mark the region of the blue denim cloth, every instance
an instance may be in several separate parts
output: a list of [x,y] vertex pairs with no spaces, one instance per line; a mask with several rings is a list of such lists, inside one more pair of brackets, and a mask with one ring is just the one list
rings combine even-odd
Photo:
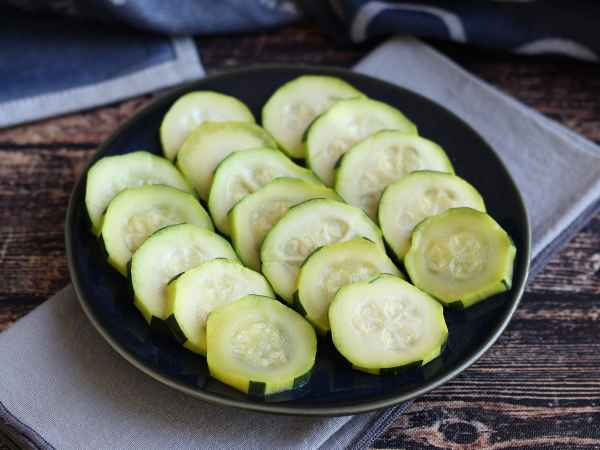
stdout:
[[203,0],[0,0],[0,127],[112,102],[201,76],[203,71],[190,39],[168,37],[178,35],[238,32],[260,30],[292,22],[300,18],[303,10],[308,20],[318,20],[326,31],[358,42],[393,34],[407,34],[448,40],[525,54],[552,53],[597,62],[600,54],[600,41],[596,30],[600,14],[600,4],[594,0],[567,2],[557,0],[521,1],[429,1],[319,0]]
[[[507,50],[525,54],[556,53],[591,61],[598,61],[600,53],[600,41],[597,26],[600,16],[600,3],[595,0],[580,0],[574,3],[558,0],[504,1],[478,0],[424,0],[402,1],[353,0],[179,0],[172,2],[161,0],[50,0],[44,1],[3,0],[27,11],[47,11],[126,25],[137,29],[168,34],[201,34],[259,30],[288,23],[300,18],[300,10],[304,9],[322,17],[336,17],[344,26],[353,41],[358,42],[371,38],[395,34],[407,34],[473,44],[483,47]],[[324,27],[329,29],[334,25],[328,19]]]
[[193,40],[184,37],[174,38],[101,23],[80,21],[61,16],[45,17],[5,12],[0,17],[0,121],[0,127],[8,126],[96,106],[152,91],[202,76],[203,72]]
[[126,25],[132,28],[166,34],[192,34],[225,33],[240,31],[255,31],[284,24],[297,19],[299,15],[299,11],[294,1],[288,0],[117,0],[0,0],[0,4],[5,3],[25,12],[34,13],[51,13]]
[[[600,3],[594,0],[580,0],[576,2],[567,2],[561,0],[503,1],[467,0],[445,1],[411,1],[331,0],[336,15],[348,30],[353,42],[360,42],[371,38],[395,34],[408,34],[424,37],[474,44],[481,47],[506,50],[522,54],[558,54],[597,63],[600,56],[600,34],[597,29],[600,18]],[[308,1],[309,5],[316,5],[316,1]]]
[[[104,25],[83,23],[58,17],[51,20],[41,20],[25,16],[3,15],[0,19],[0,34],[2,42],[0,49],[0,78],[3,87],[0,91],[0,102],[5,102],[23,97],[37,96],[51,91],[57,91],[105,81],[115,76],[133,73],[149,66],[162,64],[177,57],[169,39],[155,35],[131,32],[127,30],[110,28]],[[30,33],[24,30],[36,30]]]

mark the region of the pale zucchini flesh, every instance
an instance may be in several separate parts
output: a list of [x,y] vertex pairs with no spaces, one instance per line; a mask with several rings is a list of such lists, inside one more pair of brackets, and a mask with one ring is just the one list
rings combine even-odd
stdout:
[[211,259],[222,258],[237,260],[237,256],[229,243],[223,238],[214,232],[189,224],[180,224],[166,227],[156,232],[145,241],[133,255],[131,262],[131,279],[134,295],[134,303],[149,324],[154,318],[165,321],[168,313],[166,291],[167,284],[176,276]]
[[230,235],[230,226],[228,214],[235,204],[241,200],[247,195],[256,191],[276,178],[283,177],[297,178],[313,182],[319,182],[310,171],[294,163],[282,153],[276,149],[262,148],[233,153],[223,160],[216,170],[208,201],[208,207],[216,227],[224,234]]
[[365,238],[356,238],[351,240],[322,247],[312,253],[304,263],[300,269],[297,282],[297,289],[295,301],[297,307],[322,335],[330,329],[328,313],[329,307],[337,291],[345,285],[374,278],[376,276],[383,273],[402,277],[400,271],[381,248],[371,241]]
[[454,173],[453,166],[442,148],[433,142],[421,137],[394,130],[384,130],[371,135],[353,147],[343,155],[335,174],[335,189],[348,203],[363,209],[373,220],[377,220],[377,211],[380,198],[383,191],[386,187],[411,172],[424,170]]
[[398,258],[402,260],[409,248],[411,235],[415,226],[424,219],[441,213],[451,208],[462,207],[469,207],[482,211],[486,210],[482,197],[474,187],[462,178],[448,173],[426,171],[412,172],[386,188],[381,197],[378,212],[379,223],[386,241]]
[[376,100],[365,98],[359,98],[339,101],[313,122],[308,131],[306,142],[307,150],[307,162],[312,171],[328,186],[333,186],[335,166],[342,155],[356,144],[374,133],[386,129],[398,130],[407,134],[416,135],[417,127],[398,110],[387,104]]
[[255,122],[255,118],[246,105],[234,97],[211,91],[194,91],[186,94],[178,98],[166,113],[160,127],[160,138],[164,154],[169,160],[173,161],[188,135],[198,126],[205,122],[221,122],[228,121]]
[[127,266],[133,253],[154,232],[168,225],[183,223],[189,223],[212,231],[213,227],[210,217],[193,195],[168,186],[160,185],[147,185],[137,188],[129,188],[119,193],[110,203],[102,222],[101,235],[108,257],[109,263],[125,276],[127,276]]
[[408,367],[425,365],[440,355],[447,341],[448,331],[441,305],[428,295],[400,278],[388,275],[381,275],[373,280],[354,283],[341,288],[337,293],[329,309],[329,318],[333,343],[339,352],[358,370],[373,374],[390,374]]
[[207,202],[212,182],[213,174],[220,162],[233,152],[262,147],[277,148],[277,144],[271,136],[256,124],[249,122],[229,122],[206,122],[196,128],[186,139],[177,155],[177,166],[186,178],[191,182],[201,198]]
[[299,179],[287,178],[277,178],[255,192],[245,197],[235,205],[229,214],[231,227],[231,237],[233,245],[241,260],[245,265],[255,270],[260,270],[260,247],[267,233],[287,211],[291,207],[310,199],[318,198],[341,199],[334,191],[322,185]]
[[226,306],[217,309],[208,316],[207,327],[207,361],[211,376],[245,393],[258,396],[267,396],[300,387],[308,381],[315,362],[317,346],[316,334],[311,325],[295,311],[272,298],[249,295]]
[[271,287],[262,275],[245,267],[238,262],[226,259],[218,258],[204,263],[187,271],[167,285],[167,322],[176,338],[188,349],[197,353],[206,354],[206,324],[209,314],[216,309],[229,304],[247,295],[252,294],[270,297],[275,297]]
[[268,233],[261,247],[261,256],[262,272],[269,281],[276,293],[289,303],[293,303],[293,295],[296,290],[296,281],[300,267],[309,255],[319,247],[330,244],[347,241],[356,237],[367,237],[382,249],[384,248],[380,230],[362,210],[335,200],[325,199],[313,199],[305,202],[291,208],[287,212]]
[[128,154],[104,157],[93,164],[87,172],[85,202],[94,233],[99,234],[101,226],[102,218],[111,200],[120,192],[127,188],[138,187],[149,184],[170,186],[186,192],[193,192],[192,188],[176,168],[165,159],[145,151],[137,151]]
[[365,97],[362,93],[348,83],[336,77],[315,75],[304,75],[287,82],[274,92],[262,109],[262,124],[275,138],[281,147],[290,157],[299,159],[305,157],[305,148],[303,137],[307,129],[314,119],[325,111],[336,102],[340,100],[358,97]]
[[462,308],[467,308],[495,294],[508,290],[512,283],[513,266],[516,253],[516,249],[510,237],[495,220],[485,213],[469,208],[454,208],[424,221],[417,226],[413,233],[411,245],[405,259],[405,266],[413,283],[448,306]]

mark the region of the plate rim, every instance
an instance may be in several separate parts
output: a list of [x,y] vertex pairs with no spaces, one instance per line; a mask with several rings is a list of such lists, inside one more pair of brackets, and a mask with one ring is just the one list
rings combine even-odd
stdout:
[[[317,65],[293,64],[261,64],[248,67],[221,71],[174,87],[159,95],[135,113],[110,134],[98,147],[85,166],[74,185],[70,195],[66,216],[64,238],[70,278],[79,303],[88,319],[100,334],[118,354],[135,367],[154,379],[174,389],[212,404],[237,408],[256,412],[298,416],[342,416],[370,412],[413,400],[452,380],[483,356],[498,339],[508,325],[521,301],[528,280],[531,260],[531,245],[532,235],[529,215],[523,196],[512,175],[492,145],[487,142],[478,132],[459,116],[437,102],[411,90],[377,78],[345,68]],[[257,72],[273,70],[284,70],[297,71],[298,69],[329,75],[350,75],[390,88],[407,92],[437,106],[460,122],[480,139],[490,149],[493,156],[506,172],[509,182],[514,188],[522,214],[525,232],[524,253],[524,271],[522,281],[516,288],[511,305],[495,328],[489,338],[482,342],[471,355],[446,374],[408,393],[391,396],[387,398],[363,402],[359,405],[346,404],[338,406],[316,407],[312,406],[300,407],[291,407],[274,403],[249,402],[217,396],[208,392],[192,388],[161,374],[147,366],[134,355],[122,347],[100,323],[96,318],[80,286],[80,281],[73,262],[72,232],[71,225],[75,212],[75,192],[81,189],[90,167],[118,136],[134,122],[139,120],[165,98],[189,91],[194,86],[205,81]]]

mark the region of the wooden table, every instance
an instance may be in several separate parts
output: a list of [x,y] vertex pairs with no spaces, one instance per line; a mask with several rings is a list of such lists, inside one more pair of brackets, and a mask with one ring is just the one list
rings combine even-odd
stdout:
[[[421,398],[375,442],[375,447],[428,448],[600,448],[600,241],[600,214],[593,219],[530,284],[516,316],[496,345],[477,363],[454,380]],[[84,165],[99,144],[121,123],[154,97],[148,95],[92,110],[0,131],[0,331],[7,327],[69,282],[63,240],[63,225],[69,194]],[[593,140],[600,141],[600,66],[562,60],[524,58],[486,52],[440,43],[433,44],[469,70],[534,108]],[[286,62],[350,66],[371,49],[372,45],[356,47],[334,45],[314,28],[301,25],[263,34],[204,38],[200,40],[203,61],[208,72],[266,62]]]

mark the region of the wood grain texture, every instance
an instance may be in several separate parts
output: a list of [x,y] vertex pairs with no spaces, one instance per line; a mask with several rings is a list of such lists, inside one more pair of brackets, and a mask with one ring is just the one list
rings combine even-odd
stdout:
[[[497,344],[477,363],[453,381],[418,400],[374,445],[379,448],[511,448],[600,448],[600,341],[597,337],[600,317],[600,218],[598,214],[547,266],[530,284],[515,318]],[[152,99],[152,94],[79,113],[0,130],[0,310],[0,330],[4,329],[68,282],[63,239],[64,219],[70,190],[96,146],[120,124]],[[491,53],[445,44],[434,44],[461,65],[497,87],[591,139],[600,143],[600,66],[562,60],[534,59]],[[199,38],[203,60],[209,72],[258,63],[285,62],[351,66],[373,46],[351,47],[333,43],[312,27],[298,26],[262,34]]]
[[378,448],[398,447],[407,449],[436,448],[505,449],[600,448],[600,341],[591,338],[597,334],[600,305],[597,295],[528,292],[507,331],[484,357],[454,380],[417,400],[406,415],[401,418],[375,443]]

